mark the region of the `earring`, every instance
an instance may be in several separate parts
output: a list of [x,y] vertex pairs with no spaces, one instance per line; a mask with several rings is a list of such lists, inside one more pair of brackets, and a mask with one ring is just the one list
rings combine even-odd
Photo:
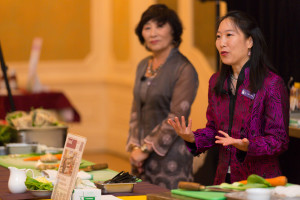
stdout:
[[251,56],[251,50],[248,51],[248,56]]
[[178,41],[172,40],[172,45],[173,43],[174,47],[176,47],[178,43],[176,42]]
[[146,50],[151,51],[151,50],[146,44],[145,42],[144,44],[144,48],[145,46]]

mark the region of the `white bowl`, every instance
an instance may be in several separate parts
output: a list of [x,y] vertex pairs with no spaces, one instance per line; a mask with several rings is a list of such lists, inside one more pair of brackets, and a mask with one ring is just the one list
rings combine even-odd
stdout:
[[270,200],[272,190],[271,189],[263,188],[249,188],[251,189],[247,189],[246,192],[247,196],[247,200]]
[[26,190],[28,191],[33,195],[37,197],[46,197],[51,196],[52,192],[53,191],[45,190]]

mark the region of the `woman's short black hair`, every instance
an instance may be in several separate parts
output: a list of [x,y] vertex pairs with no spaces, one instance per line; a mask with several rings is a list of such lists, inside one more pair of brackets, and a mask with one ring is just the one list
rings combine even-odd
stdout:
[[182,40],[181,41],[182,29],[182,25],[180,20],[178,16],[175,11],[167,7],[166,5],[162,4],[154,4],[149,7],[142,15],[140,21],[137,26],[135,30],[135,32],[138,37],[142,45],[145,41],[142,35],[142,31],[144,26],[149,20],[153,20],[157,22],[162,24],[169,23],[172,28],[173,32],[172,34],[173,38],[174,46],[178,48],[180,44]]
[[[217,23],[217,30],[223,20],[228,19],[232,20],[235,26],[242,31],[246,38],[252,37],[253,45],[251,49],[251,54],[249,59],[250,65],[250,73],[249,77],[250,81],[250,85],[249,85],[251,92],[257,92],[262,86],[268,70],[275,72],[276,71],[271,65],[267,56],[267,46],[263,35],[259,27],[254,18],[247,14],[241,11],[229,11],[225,16],[221,17]],[[215,87],[216,94],[221,94],[223,89],[223,85],[225,80],[229,75],[232,71],[232,67],[221,62],[221,69],[219,78],[217,83]]]

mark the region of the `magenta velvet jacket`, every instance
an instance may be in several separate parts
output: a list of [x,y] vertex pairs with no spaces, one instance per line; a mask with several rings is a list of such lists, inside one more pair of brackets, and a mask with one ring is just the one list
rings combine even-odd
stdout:
[[[241,139],[246,137],[249,141],[249,147],[247,152],[240,151],[233,146],[225,146],[219,145],[219,161],[215,178],[214,184],[218,184],[225,182],[225,178],[229,165],[231,170],[231,182],[234,182],[247,179],[250,174],[256,174],[266,178],[275,177],[281,175],[278,158],[278,155],[287,150],[289,141],[288,134],[289,110],[289,102],[287,90],[282,79],[277,75],[269,71],[262,88],[253,96],[248,88],[249,84],[249,67],[242,70],[244,79],[237,91],[237,95],[232,122],[231,137]],[[207,120],[206,128],[194,131],[195,139],[195,143],[186,143],[189,149],[195,156],[215,145],[215,139],[218,129],[228,133],[230,118],[229,120],[230,95],[227,93],[221,96],[217,96],[213,89],[220,73],[216,73],[210,78],[208,99],[209,103],[207,110]],[[226,79],[224,89],[228,92],[228,84]]]

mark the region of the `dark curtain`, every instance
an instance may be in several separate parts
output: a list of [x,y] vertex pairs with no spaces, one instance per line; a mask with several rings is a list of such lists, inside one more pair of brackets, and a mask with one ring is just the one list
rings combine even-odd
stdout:
[[265,37],[268,47],[269,52],[268,52],[270,60],[273,65],[278,71],[278,72],[287,84],[291,76],[295,81],[300,82],[300,0],[226,0],[228,8],[228,11],[235,10],[241,10],[253,16],[257,21]]
[[195,172],[194,177],[194,181],[203,185],[213,185],[216,172],[217,168],[218,162],[219,149],[217,145],[211,148],[212,149],[207,150],[207,154],[204,161],[203,165]]

